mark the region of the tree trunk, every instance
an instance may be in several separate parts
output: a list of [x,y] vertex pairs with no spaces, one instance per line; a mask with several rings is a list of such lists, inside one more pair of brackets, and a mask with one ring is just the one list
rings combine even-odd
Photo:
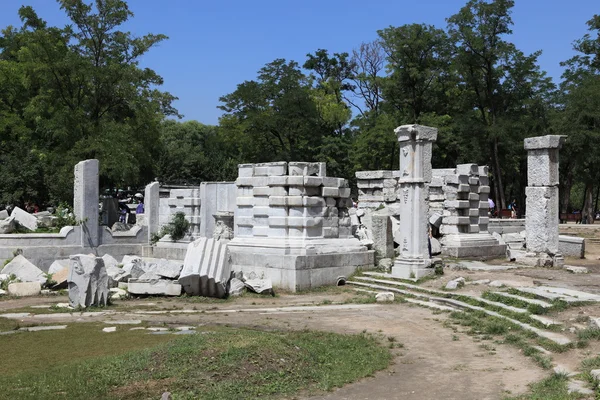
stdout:
[[586,189],[584,207],[582,211],[585,218],[585,222],[588,224],[593,224],[594,220],[593,211],[593,184],[589,183],[586,185]]
[[569,171],[565,180],[564,184],[562,185],[560,194],[561,200],[561,213],[568,213],[570,206],[570,196],[573,183],[573,172]]
[[502,182],[501,171],[499,162],[498,151],[498,145],[497,138],[494,138],[492,144],[492,154],[493,172],[495,184],[497,188],[497,196],[496,200],[499,205],[499,209],[506,209],[506,204],[504,190]]

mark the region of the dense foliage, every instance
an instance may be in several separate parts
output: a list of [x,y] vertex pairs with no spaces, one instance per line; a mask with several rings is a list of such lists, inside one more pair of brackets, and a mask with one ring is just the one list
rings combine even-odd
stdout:
[[282,160],[327,161],[329,175],[352,179],[356,170],[398,168],[398,155],[394,127],[415,122],[440,128],[434,151],[433,167],[449,167],[468,162],[490,166],[492,197],[503,209],[512,198],[523,205],[526,182],[526,163],[523,138],[550,133],[570,136],[561,157],[562,211],[574,208],[597,209],[600,180],[600,153],[593,144],[600,138],[600,15],[588,21],[589,33],[573,43],[578,55],[564,62],[565,72],[558,86],[538,66],[539,51],[526,55],[511,42],[513,0],[470,0],[441,27],[415,23],[380,30],[376,41],[361,44],[350,53],[333,53],[321,48],[308,55],[304,63],[276,58],[259,70],[255,79],[240,83],[235,91],[220,98],[223,113],[218,126],[207,126],[195,121],[181,122],[164,118],[178,113],[171,106],[174,97],[155,88],[163,82],[154,71],[137,67],[139,57],[166,37],[152,34],[137,39],[117,28],[132,15],[123,0],[96,1],[94,8],[79,0],[58,0],[74,24],[64,28],[48,27],[29,6],[21,8],[22,28],[5,28],[0,41],[0,202],[21,202],[28,199],[53,200],[69,199],[72,164],[85,157],[100,158],[104,184],[142,184],[157,176],[160,181],[176,184],[194,184],[206,180],[234,180],[238,163],[265,162]]

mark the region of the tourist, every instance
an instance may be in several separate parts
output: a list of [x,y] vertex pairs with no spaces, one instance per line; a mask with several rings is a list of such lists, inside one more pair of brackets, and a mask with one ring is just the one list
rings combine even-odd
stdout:
[[135,197],[136,201],[139,203],[136,209],[136,214],[143,214],[144,212],[144,199],[142,194],[140,193],[136,193],[134,197]]
[[511,212],[511,218],[515,219],[516,217],[517,219],[517,206],[516,199],[513,199],[513,200],[509,205],[508,207]]
[[488,198],[489,212],[490,216],[493,216],[494,214],[495,205],[494,201],[490,198]]

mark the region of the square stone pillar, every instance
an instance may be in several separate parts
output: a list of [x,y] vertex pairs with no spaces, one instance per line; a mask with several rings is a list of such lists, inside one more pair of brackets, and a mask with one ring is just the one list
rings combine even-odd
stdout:
[[77,221],[81,221],[82,230],[82,247],[97,247],[99,244],[99,161],[95,158],[77,163],[74,169],[74,214]]
[[538,253],[546,253],[552,256],[559,254],[558,246],[559,242],[559,192],[558,188],[559,180],[559,150],[564,142],[566,136],[558,135],[548,135],[524,139],[524,147],[528,154],[527,158],[528,170],[528,185],[526,189],[526,230],[527,250]]
[[400,176],[398,182],[399,186],[400,214],[400,225],[401,249],[400,256],[396,258],[392,271],[392,275],[402,278],[418,278],[433,273],[432,269],[428,268],[431,264],[428,247],[428,234],[429,184],[432,179],[432,144],[437,138],[437,129],[418,125],[403,125],[395,129],[400,147]]
[[148,227],[148,240],[150,243],[153,235],[159,231],[159,205],[160,201],[159,194],[159,182],[152,182],[145,187],[144,210]]

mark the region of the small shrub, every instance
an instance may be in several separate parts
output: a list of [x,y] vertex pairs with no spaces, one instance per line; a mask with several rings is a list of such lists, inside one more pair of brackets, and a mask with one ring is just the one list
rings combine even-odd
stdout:
[[177,241],[183,239],[188,232],[190,227],[190,222],[185,218],[185,214],[182,212],[178,212],[172,216],[171,222],[167,225],[163,226],[159,232],[152,235],[151,238],[151,243],[154,244],[159,240],[166,235],[170,235],[172,241]]

